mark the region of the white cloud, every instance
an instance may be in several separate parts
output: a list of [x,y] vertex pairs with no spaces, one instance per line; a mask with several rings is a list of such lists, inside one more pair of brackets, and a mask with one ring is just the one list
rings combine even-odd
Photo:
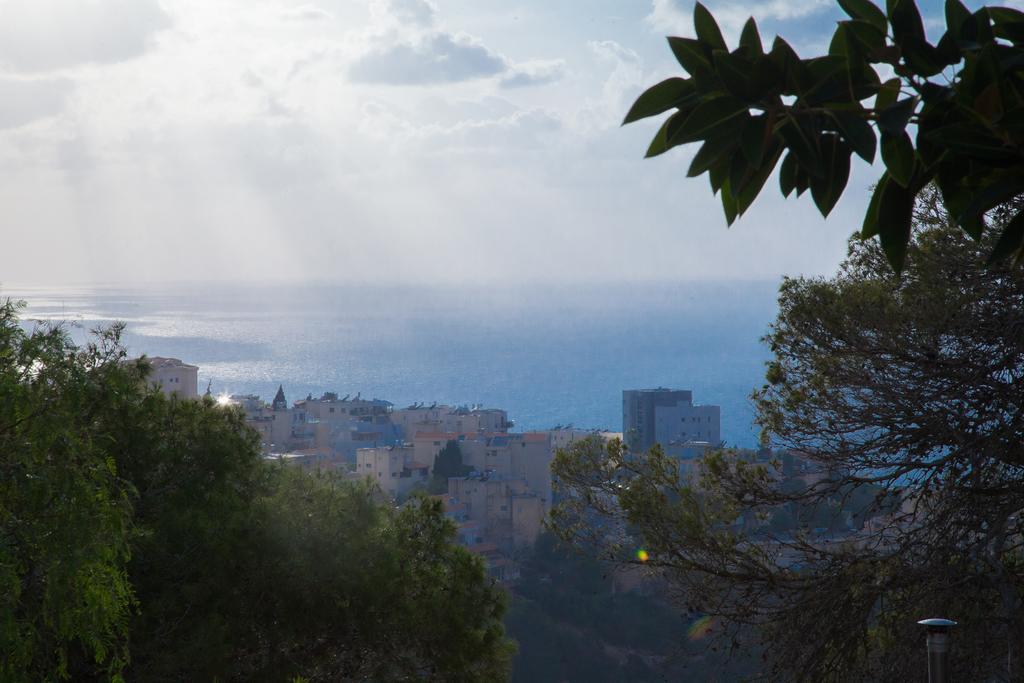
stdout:
[[16,127],[58,114],[63,110],[67,97],[73,87],[72,82],[66,79],[58,78],[27,79],[23,78],[8,78],[0,77],[0,129]]
[[156,0],[4,0],[0,5],[0,62],[17,71],[36,72],[60,69],[87,63],[109,63],[123,61],[145,53],[153,33],[170,25],[170,19]]
[[503,55],[489,48],[478,38],[463,32],[453,33],[438,26],[437,7],[427,0],[379,0],[371,6],[371,17],[377,29],[368,38],[369,48],[349,65],[349,76],[354,82],[396,85],[424,85],[459,82],[502,75],[501,85],[505,87],[520,87],[550,83],[563,77],[565,68],[563,60],[533,60],[517,64]]
[[[784,21],[803,18],[833,6],[832,0],[721,0],[705,3],[717,21],[727,41],[735,41],[748,18],[752,16],[759,22],[770,20]],[[655,31],[678,35],[694,35],[692,18],[694,2],[690,0],[652,0],[651,10],[645,20]]]
[[440,32],[429,34],[413,42],[396,42],[375,47],[355,61],[349,69],[350,77],[356,82],[400,85],[454,82],[492,76],[506,71],[509,67],[506,59],[488,49],[478,40],[464,34],[456,35]]
[[[773,184],[734,230],[726,230],[720,208],[702,180],[685,180],[689,147],[646,162],[641,158],[656,121],[620,128],[621,117],[641,89],[659,79],[671,57],[642,21],[651,4],[641,2],[598,24],[551,20],[575,13],[556,3],[532,0],[498,13],[488,3],[362,2],[331,0],[161,0],[175,26],[157,35],[124,42],[146,50],[142,57],[113,63],[89,56],[92,66],[58,74],[0,74],[0,201],[10,243],[0,250],[0,271],[6,281],[54,278],[89,281],[312,279],[372,282],[506,282],[768,276],[780,272],[826,272],[843,254],[845,238],[860,217],[842,220],[842,204],[824,230],[809,201],[783,202]],[[391,54],[385,79],[353,81],[351,68],[369,55]],[[35,62],[81,64],[51,45],[55,55]],[[509,87],[519,80],[534,85],[560,77],[560,87]],[[394,83],[430,83],[430,87],[393,87]]]
[[500,86],[506,88],[513,88],[549,84],[560,80],[566,75],[566,64],[564,60],[535,60],[518,64],[511,68],[501,79]]
[[384,14],[400,24],[405,25],[410,24],[423,27],[428,27],[434,24],[437,11],[436,6],[427,0],[385,0],[382,4]]
[[334,17],[331,13],[317,6],[307,4],[285,9],[281,13],[281,17],[286,21],[302,22],[313,21],[324,21],[333,19]]

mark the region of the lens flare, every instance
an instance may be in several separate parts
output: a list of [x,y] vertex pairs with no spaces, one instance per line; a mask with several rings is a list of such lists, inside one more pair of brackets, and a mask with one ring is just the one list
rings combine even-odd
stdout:
[[647,562],[649,558],[649,554],[645,549],[641,548],[641,549],[637,550],[636,555],[637,559],[641,562]]
[[688,629],[687,634],[688,638],[692,641],[700,640],[707,636],[712,631],[713,623],[713,618],[710,616],[703,616],[692,623]]

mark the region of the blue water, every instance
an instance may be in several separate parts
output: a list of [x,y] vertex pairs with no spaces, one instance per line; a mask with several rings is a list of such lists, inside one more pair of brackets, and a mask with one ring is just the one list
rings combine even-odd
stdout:
[[4,288],[0,295],[28,300],[27,317],[71,320],[86,329],[118,319],[127,322],[126,344],[133,353],[177,357],[199,366],[201,391],[211,382],[213,393],[255,393],[269,399],[282,383],[289,400],[329,391],[388,399],[400,407],[418,401],[504,407],[520,429],[544,429],[560,424],[621,430],[621,390],[660,386],[693,389],[695,402],[721,405],[723,438],[732,445],[753,446],[758,438],[748,394],[761,383],[768,352],[760,340],[776,313],[777,282],[707,282],[589,287],[396,287],[223,285],[217,284],[164,287]]

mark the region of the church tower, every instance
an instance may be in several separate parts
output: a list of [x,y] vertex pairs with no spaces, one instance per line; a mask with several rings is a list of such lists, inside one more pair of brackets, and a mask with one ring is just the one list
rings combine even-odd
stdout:
[[272,403],[272,408],[274,411],[287,410],[288,406],[283,390],[283,385],[279,385],[279,388]]

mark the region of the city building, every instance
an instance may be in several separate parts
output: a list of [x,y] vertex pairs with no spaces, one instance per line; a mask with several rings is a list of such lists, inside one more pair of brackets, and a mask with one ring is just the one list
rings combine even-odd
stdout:
[[261,449],[266,453],[284,453],[296,448],[315,447],[314,443],[304,443],[295,439],[293,435],[293,424],[292,411],[288,407],[283,390],[283,386],[279,386],[276,396],[271,404],[264,403],[258,395],[231,395],[226,402],[240,407],[244,413],[246,424],[260,435]]
[[623,435],[626,444],[633,453],[646,452],[657,442],[670,454],[685,458],[696,457],[707,448],[721,444],[720,407],[712,405],[695,405],[692,399],[692,390],[652,389],[623,391]]
[[356,472],[360,479],[368,478],[380,486],[381,490],[393,499],[405,498],[415,487],[425,488],[429,480],[431,465],[416,460],[413,446],[383,446],[370,448],[361,448],[356,451]]
[[341,455],[353,464],[356,460],[357,449],[402,444],[400,431],[391,421],[392,403],[379,399],[364,400],[357,394],[355,398],[347,396],[339,399],[336,393],[329,392],[316,400],[311,396],[295,402],[292,411],[292,431],[296,442],[307,447],[319,447],[328,448]]
[[391,411],[391,420],[401,431],[402,438],[410,442],[419,432],[453,432],[470,434],[477,432],[506,432],[514,425],[509,419],[506,411],[500,409],[462,406],[454,408],[450,406],[433,404],[429,406],[422,404],[414,404],[406,408]]
[[160,389],[165,395],[192,399],[199,398],[198,385],[198,367],[183,362],[179,359],[155,356],[145,359],[150,363],[151,371],[148,379],[151,385]]
[[416,460],[433,465],[435,457],[449,441],[455,441],[459,446],[463,463],[478,473],[486,473],[504,479],[519,479],[526,483],[527,488],[539,497],[546,512],[550,510],[552,499],[551,475],[550,468],[554,453],[549,435],[544,432],[506,433],[477,433],[465,434],[450,432],[419,432],[412,441]]

